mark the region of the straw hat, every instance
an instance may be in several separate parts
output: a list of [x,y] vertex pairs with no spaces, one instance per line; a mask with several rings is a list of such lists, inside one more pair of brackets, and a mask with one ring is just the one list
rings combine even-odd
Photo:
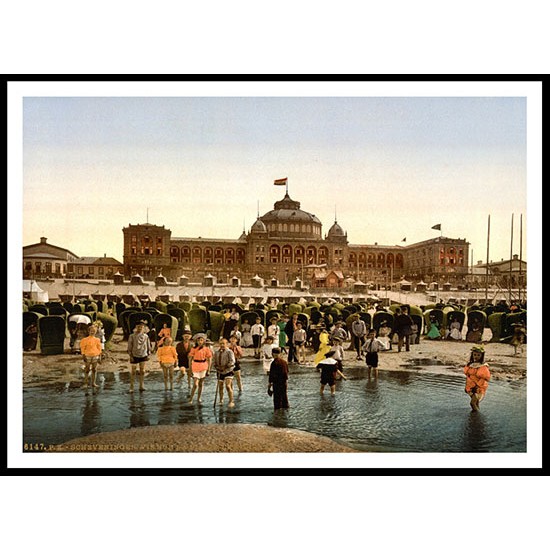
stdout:
[[472,352],[476,352],[483,353],[485,352],[484,347],[481,345],[474,345],[471,349]]

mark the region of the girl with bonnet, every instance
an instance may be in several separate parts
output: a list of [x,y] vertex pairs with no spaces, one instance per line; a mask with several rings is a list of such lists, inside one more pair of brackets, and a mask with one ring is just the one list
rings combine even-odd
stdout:
[[466,382],[465,391],[470,397],[470,404],[473,411],[479,411],[479,404],[485,396],[491,376],[488,366],[485,362],[485,352],[483,346],[479,345],[472,346],[469,362],[464,368],[464,373],[466,376]]

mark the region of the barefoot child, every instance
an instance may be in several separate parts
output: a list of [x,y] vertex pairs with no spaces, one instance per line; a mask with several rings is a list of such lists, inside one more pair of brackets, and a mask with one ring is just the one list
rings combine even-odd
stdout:
[[328,384],[330,388],[331,395],[335,395],[336,377],[337,374],[345,380],[347,379],[343,373],[338,368],[337,362],[333,357],[335,351],[330,351],[325,354],[325,359],[318,363],[316,369],[321,371],[321,378],[320,395],[324,395],[324,387]]
[[243,388],[242,384],[241,371],[240,360],[243,356],[243,352],[242,348],[238,344],[238,338],[234,333],[230,338],[230,342],[228,348],[233,352],[235,359],[235,366],[233,370],[239,392],[241,392]]
[[254,357],[258,359],[260,357],[262,341],[265,334],[265,329],[261,322],[261,317],[256,317],[255,324],[251,326],[250,332],[252,336],[253,343],[254,349]]
[[144,385],[145,367],[149,359],[149,355],[151,354],[151,342],[148,335],[145,332],[145,325],[141,322],[136,325],[135,331],[129,336],[127,349],[129,354],[131,367],[130,376],[130,393],[133,393],[134,389],[134,381],[136,370],[136,365],[139,365],[139,391],[144,391]]
[[194,382],[189,401],[189,403],[193,403],[195,392],[197,392],[198,404],[202,403],[202,395],[205,377],[209,375],[211,367],[212,352],[206,344],[206,340],[205,336],[201,334],[200,336],[196,335],[196,345],[192,349],[189,354],[193,376],[193,382]]
[[305,350],[305,346],[307,338],[306,330],[305,332],[300,321],[296,322],[296,329],[293,333],[293,343],[295,351],[295,355],[297,359],[299,364],[304,364],[306,361]]
[[213,353],[212,366],[216,369],[217,377],[217,390],[219,393],[219,405],[223,405],[224,393],[224,386],[227,393],[229,401],[228,407],[234,407],[233,388],[233,382],[235,361],[235,357],[233,353],[228,347],[228,341],[223,337],[219,342],[219,348]]
[[101,341],[96,336],[97,328],[94,324],[89,327],[89,334],[87,337],[80,339],[80,349],[84,362],[85,373],[84,386],[86,389],[88,386],[88,379],[91,370],[91,383],[94,388],[99,386],[96,383],[96,372],[101,356]]
[[385,350],[385,345],[376,338],[376,331],[371,329],[368,334],[367,339],[363,347],[363,351],[365,351],[365,358],[368,371],[367,371],[369,380],[371,377],[371,371],[374,371],[375,378],[378,378],[378,361],[379,357],[378,355],[379,351]]
[[173,378],[174,368],[178,363],[178,355],[175,348],[172,344],[172,339],[170,336],[166,336],[162,346],[158,348],[157,354],[163,373],[165,390],[168,390],[168,381],[169,383],[169,389],[173,391]]
[[484,361],[484,348],[480,344],[472,347],[469,363],[464,368],[464,373],[466,376],[466,384],[465,391],[471,398],[470,404],[473,411],[479,411],[479,404],[485,395],[491,375],[488,366]]
[[183,332],[183,340],[176,345],[176,350],[178,357],[178,361],[179,373],[178,382],[182,382],[187,373],[188,387],[190,391],[192,384],[192,377],[191,366],[189,360],[189,353],[192,348],[191,338],[192,334],[190,330],[186,329]]

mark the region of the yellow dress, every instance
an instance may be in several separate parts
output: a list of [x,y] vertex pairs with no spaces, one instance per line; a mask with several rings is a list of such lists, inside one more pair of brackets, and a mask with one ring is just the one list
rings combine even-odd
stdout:
[[327,331],[322,331],[319,337],[320,344],[319,349],[314,358],[314,364],[316,365],[322,361],[325,357],[325,354],[330,351],[331,347],[329,343],[329,335]]

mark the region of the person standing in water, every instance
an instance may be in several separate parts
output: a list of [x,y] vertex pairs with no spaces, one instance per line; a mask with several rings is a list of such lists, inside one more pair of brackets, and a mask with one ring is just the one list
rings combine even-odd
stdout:
[[235,360],[234,352],[228,348],[228,341],[223,337],[219,342],[219,347],[213,354],[212,364],[217,373],[217,390],[219,393],[219,405],[223,405],[224,395],[224,385],[227,392],[229,400],[228,407],[234,407],[233,388],[233,383]]
[[99,386],[96,383],[96,374],[101,355],[101,340],[96,336],[97,328],[93,323],[89,328],[89,336],[86,337],[80,340],[80,349],[84,362],[85,370],[84,387],[87,388],[88,386],[89,377],[91,377],[91,385],[95,388]]
[[333,358],[334,354],[334,351],[328,351],[326,354],[324,359],[316,366],[317,370],[321,372],[320,389],[320,395],[324,395],[324,387],[328,384],[330,388],[331,395],[335,395],[336,383],[336,374],[345,379],[346,379],[343,373],[339,370],[337,361]]
[[130,393],[133,393],[134,389],[134,382],[136,367],[139,363],[139,391],[144,391],[144,385],[145,367],[149,359],[149,355],[151,354],[151,343],[148,336],[144,331],[145,325],[141,322],[136,325],[135,331],[129,336],[127,349],[130,357],[131,368],[130,375]]
[[273,396],[274,410],[285,409],[289,409],[289,404],[287,394],[288,372],[288,363],[280,357],[281,350],[278,347],[271,350],[274,358],[270,367],[268,383],[268,395]]
[[193,403],[195,392],[197,392],[198,402],[200,405],[202,402],[202,395],[205,377],[208,376],[211,368],[212,352],[206,344],[206,338],[202,335],[196,337],[196,346],[192,348],[189,353],[189,357],[191,360],[191,367],[193,375],[193,382],[194,382],[189,401],[189,403]]
[[228,348],[233,352],[235,359],[235,365],[233,370],[239,392],[241,392],[243,389],[241,374],[241,368],[240,361],[243,356],[243,351],[241,347],[236,336],[232,335],[229,341]]
[[158,359],[163,372],[164,384],[165,390],[173,390],[173,381],[174,369],[178,363],[178,355],[176,349],[172,344],[172,339],[170,336],[166,336],[163,341],[163,345],[158,347],[157,353]]
[[363,347],[363,351],[365,352],[365,357],[367,368],[367,373],[370,381],[371,376],[371,372],[373,369],[376,380],[378,377],[378,368],[379,352],[385,350],[384,344],[377,339],[375,329],[370,329],[367,339]]
[[477,345],[472,347],[469,362],[464,368],[464,373],[466,376],[466,382],[465,391],[470,397],[470,405],[473,411],[480,411],[479,404],[485,396],[491,376],[488,366],[485,362],[485,352],[483,346]]
[[188,386],[188,390],[191,390],[192,383],[192,376],[191,365],[189,361],[189,354],[193,346],[191,340],[192,334],[190,330],[186,329],[183,332],[183,340],[176,345],[176,350],[178,357],[178,365],[180,372],[178,379],[178,382],[182,382],[187,373]]

